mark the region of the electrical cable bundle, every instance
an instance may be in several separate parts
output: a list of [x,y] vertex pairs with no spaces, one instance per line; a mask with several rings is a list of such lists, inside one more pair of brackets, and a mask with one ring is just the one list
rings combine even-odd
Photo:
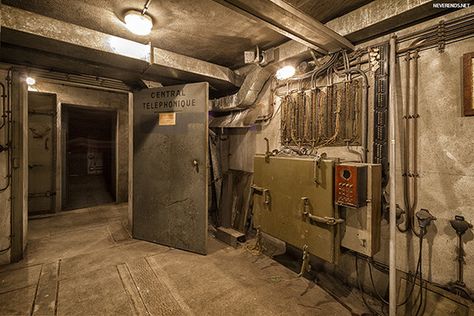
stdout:
[[[413,278],[413,282],[408,294],[402,302],[397,303],[397,307],[399,307],[407,304],[412,296],[416,284],[416,280],[419,274],[419,290],[417,294],[414,302],[416,302],[420,297],[420,301],[416,312],[413,316],[419,316],[423,315],[424,311],[422,310],[423,302],[423,288],[422,265],[422,248],[424,233],[424,229],[421,228],[419,238],[419,251],[416,269]],[[372,269],[373,262],[366,257],[365,259],[367,262],[369,269],[369,274],[372,287],[373,291],[376,295],[378,299],[382,304],[382,313],[375,310],[367,301],[364,295],[364,289],[361,283],[359,275],[359,268],[358,261],[360,254],[350,252],[355,256],[355,262],[356,276],[358,287],[362,297],[364,304],[369,310],[371,312],[376,315],[385,315],[383,312],[383,305],[389,305],[389,302],[380,295],[376,289],[373,276]],[[387,273],[384,268],[378,268],[378,270]]]

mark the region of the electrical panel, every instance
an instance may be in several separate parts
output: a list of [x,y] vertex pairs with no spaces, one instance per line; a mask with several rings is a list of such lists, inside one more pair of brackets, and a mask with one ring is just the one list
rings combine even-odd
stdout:
[[336,179],[335,183],[336,203],[338,205],[349,207],[358,208],[366,205],[367,201],[367,165],[363,164],[355,163],[353,164],[340,164],[336,166]]
[[[339,210],[341,217],[344,218],[344,223],[341,228],[341,246],[346,248],[368,256],[373,256],[380,250],[380,230],[381,210],[382,166],[379,164],[360,164],[356,165],[364,168],[356,168],[357,171],[364,170],[366,180],[364,184],[366,195],[365,203],[366,205],[355,209],[353,206],[347,207],[340,205]],[[348,170],[343,166],[338,171]],[[359,183],[359,188],[363,184]]]

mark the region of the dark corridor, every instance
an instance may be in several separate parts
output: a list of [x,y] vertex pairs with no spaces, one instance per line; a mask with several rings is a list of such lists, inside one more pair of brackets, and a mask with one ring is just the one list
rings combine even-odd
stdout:
[[63,210],[69,210],[111,203],[115,201],[116,174],[115,151],[116,115],[114,111],[91,110],[70,106],[66,106],[63,113],[66,147],[65,175],[66,193]]

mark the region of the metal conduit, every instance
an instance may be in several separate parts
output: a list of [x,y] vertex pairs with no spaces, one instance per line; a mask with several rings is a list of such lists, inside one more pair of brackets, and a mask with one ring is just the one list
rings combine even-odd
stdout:
[[395,126],[396,104],[396,80],[395,76],[396,72],[396,37],[394,34],[390,40],[390,55],[389,64],[390,62],[389,83],[390,103],[389,110],[389,142],[390,146],[389,163],[389,177],[390,199],[390,229],[389,252],[389,316],[396,316],[397,303],[396,282],[396,194],[395,196],[396,188],[396,133]]

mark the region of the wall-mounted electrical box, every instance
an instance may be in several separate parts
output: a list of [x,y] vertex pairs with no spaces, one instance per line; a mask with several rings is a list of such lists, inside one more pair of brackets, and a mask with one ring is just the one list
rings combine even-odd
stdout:
[[[363,254],[369,256],[375,255],[380,250],[380,231],[381,209],[381,165],[377,164],[343,164],[336,166],[336,179],[342,177],[341,181],[336,180],[335,186],[336,192],[336,198],[340,214],[344,221],[341,232],[342,239],[341,246]],[[350,183],[354,189],[356,184],[358,189],[353,191],[350,199],[341,199],[345,196],[337,193],[341,184]],[[353,181],[346,181],[344,175],[344,170],[350,170],[351,174],[348,178]],[[352,188],[349,186],[342,186],[345,188]],[[358,203],[353,203],[356,199]],[[363,205],[358,207],[355,205]]]
[[355,163],[350,164],[341,164],[336,166],[336,185],[335,189],[336,199],[336,204],[343,206],[358,208],[366,205],[367,195],[367,165]]

